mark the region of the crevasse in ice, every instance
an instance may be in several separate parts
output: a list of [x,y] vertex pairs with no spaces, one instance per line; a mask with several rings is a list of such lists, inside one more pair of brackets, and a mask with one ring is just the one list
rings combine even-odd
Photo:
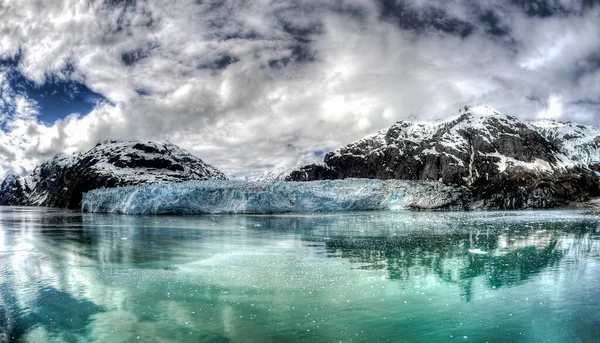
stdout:
[[459,206],[461,195],[457,189],[434,181],[376,180],[361,179],[348,179],[307,182],[294,182],[272,181],[257,182],[212,180],[202,181],[192,181],[175,184],[162,184],[93,190],[83,194],[82,212],[137,214],[204,214],[227,213],[254,213],[258,214],[300,212],[331,212],[373,210],[390,210],[408,208],[432,209],[437,208],[450,208]]

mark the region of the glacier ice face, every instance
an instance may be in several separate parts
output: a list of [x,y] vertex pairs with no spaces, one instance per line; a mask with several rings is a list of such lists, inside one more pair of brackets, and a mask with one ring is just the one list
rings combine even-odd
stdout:
[[227,180],[192,181],[175,184],[157,184],[142,186],[100,189],[93,190],[83,194],[82,211],[98,213],[149,214],[205,214],[228,213],[253,213],[257,214],[303,212],[332,212],[374,210],[390,210],[408,208],[431,209],[463,209],[462,190],[434,181],[378,180],[363,179],[348,179],[307,182],[254,182]]

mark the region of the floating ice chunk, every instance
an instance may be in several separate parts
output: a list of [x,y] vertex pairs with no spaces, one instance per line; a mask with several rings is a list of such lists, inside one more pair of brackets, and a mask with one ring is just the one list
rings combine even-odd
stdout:
[[226,213],[277,213],[300,212],[331,212],[373,210],[390,210],[412,208],[428,209],[445,208],[462,208],[462,192],[457,188],[434,181],[378,180],[361,179],[348,179],[306,182],[289,182],[277,181],[251,182],[232,180],[220,180],[192,181],[175,184],[156,184],[148,186],[140,186],[93,190],[83,194],[82,208],[83,212],[137,214],[181,214]]

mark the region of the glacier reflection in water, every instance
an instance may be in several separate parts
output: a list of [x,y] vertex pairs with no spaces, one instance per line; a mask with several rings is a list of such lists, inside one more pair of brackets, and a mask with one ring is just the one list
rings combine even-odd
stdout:
[[408,212],[371,212],[329,215],[229,216],[138,216],[100,215],[36,208],[0,207],[0,341],[33,342],[143,341],[150,342],[355,341],[362,342],[395,341],[593,341],[600,336],[600,242],[599,217],[568,211],[446,213]]

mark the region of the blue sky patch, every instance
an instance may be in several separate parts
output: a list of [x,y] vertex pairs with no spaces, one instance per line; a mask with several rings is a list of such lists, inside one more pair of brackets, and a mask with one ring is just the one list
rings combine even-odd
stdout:
[[314,151],[313,154],[315,157],[319,157],[319,158],[324,156],[326,153],[326,151]]
[[[109,102],[105,97],[91,90],[84,84],[75,80],[69,79],[65,79],[52,75],[48,75],[44,84],[38,85],[28,79],[17,69],[18,58],[0,60],[0,69],[4,69],[10,86],[14,92],[23,95],[37,103],[39,113],[38,120],[46,124],[53,124],[57,119],[61,119],[72,113],[79,113],[83,115],[87,114],[94,109],[99,102]],[[67,68],[67,75],[71,73]]]

